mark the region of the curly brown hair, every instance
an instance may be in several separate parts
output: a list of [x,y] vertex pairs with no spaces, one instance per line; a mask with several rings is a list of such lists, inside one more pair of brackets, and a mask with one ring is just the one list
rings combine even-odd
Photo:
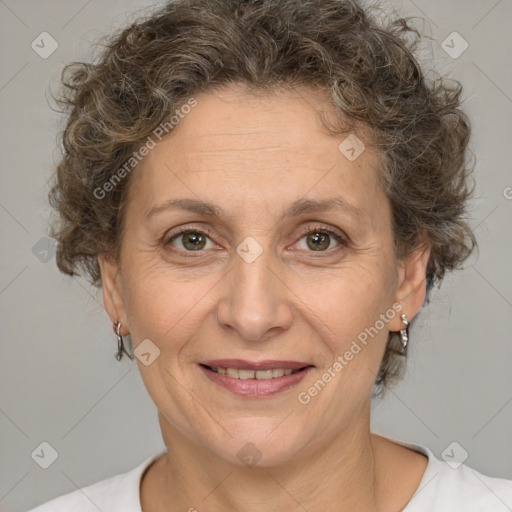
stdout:
[[[277,86],[310,86],[327,92],[347,131],[363,125],[382,160],[381,180],[392,207],[396,252],[400,258],[426,241],[431,249],[427,270],[427,292],[450,270],[458,268],[477,244],[465,215],[472,190],[468,183],[472,167],[468,163],[469,120],[460,107],[461,84],[438,77],[427,80],[414,54],[422,37],[407,18],[376,16],[353,0],[175,0],[107,38],[96,62],[74,62],[63,68],[61,93],[56,100],[68,119],[62,134],[62,156],[49,197],[59,216],[51,234],[58,241],[57,264],[62,272],[73,275],[85,272],[93,285],[102,285],[97,256],[105,252],[118,259],[123,229],[123,211],[131,176],[117,182],[106,193],[98,194],[152,133],[194,95],[239,82],[257,90],[268,91]],[[376,384],[379,391],[402,371],[396,339],[391,332]]]

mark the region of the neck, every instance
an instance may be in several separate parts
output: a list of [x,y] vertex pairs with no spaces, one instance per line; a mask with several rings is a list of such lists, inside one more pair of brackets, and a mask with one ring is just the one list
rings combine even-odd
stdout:
[[365,404],[365,409],[354,423],[333,438],[327,432],[320,445],[308,448],[288,463],[279,466],[265,467],[246,467],[233,464],[212,454],[171,428],[164,418],[159,417],[168,453],[155,465],[154,477],[143,483],[141,491],[143,510],[160,511],[207,510],[212,511],[241,510],[253,511],[296,510],[317,510],[343,512],[357,510],[362,512],[379,510],[382,468],[376,453],[379,444],[369,430],[369,404]]

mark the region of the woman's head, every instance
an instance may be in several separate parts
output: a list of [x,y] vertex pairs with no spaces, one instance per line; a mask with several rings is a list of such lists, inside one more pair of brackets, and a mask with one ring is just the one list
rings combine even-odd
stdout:
[[[59,269],[72,275],[81,266],[95,284],[102,284],[110,318],[120,320],[136,347],[148,338],[161,355],[140,372],[162,416],[179,431],[196,433],[194,439],[217,447],[238,446],[252,439],[278,460],[299,452],[322,432],[335,432],[361,421],[373,383],[383,386],[397,371],[394,333],[401,328],[400,313],[412,318],[424,302],[427,289],[462,262],[473,248],[474,238],[464,218],[468,192],[466,158],[470,124],[459,106],[460,89],[438,81],[427,83],[406,42],[412,32],[405,21],[379,25],[354,2],[330,0],[286,1],[187,0],[170,2],[162,11],[112,37],[97,63],[71,65],[65,77],[69,118],[63,137],[64,153],[50,197],[62,220],[57,232]],[[262,401],[242,399],[207,379],[205,363],[228,359],[293,361],[311,366],[301,383]],[[287,444],[279,451],[270,433],[289,410]],[[321,210],[313,201],[332,202]],[[316,393],[307,390],[320,379]],[[178,237],[178,226],[188,231]],[[354,356],[339,360],[349,350]]]

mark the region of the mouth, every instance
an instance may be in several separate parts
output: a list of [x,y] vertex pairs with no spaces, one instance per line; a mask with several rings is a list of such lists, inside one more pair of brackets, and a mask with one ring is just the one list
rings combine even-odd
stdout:
[[294,361],[270,361],[252,362],[240,360],[217,360],[199,363],[199,368],[209,380],[235,394],[250,397],[266,397],[292,388],[305,377],[308,372],[315,367],[311,364]]

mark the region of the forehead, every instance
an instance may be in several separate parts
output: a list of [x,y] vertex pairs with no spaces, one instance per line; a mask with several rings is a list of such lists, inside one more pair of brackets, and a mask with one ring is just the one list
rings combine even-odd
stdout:
[[301,197],[316,199],[331,197],[337,192],[349,203],[357,206],[372,205],[368,199],[378,194],[377,175],[379,160],[365,138],[359,134],[359,140],[366,142],[364,151],[352,162],[338,146],[349,134],[332,134],[323,123],[320,114],[334,120],[334,110],[327,100],[327,95],[305,88],[292,91],[278,91],[255,94],[235,85],[220,91],[205,93],[195,97],[197,104],[184,116],[171,134],[156,145],[137,167],[131,192],[149,208],[170,198],[186,196],[226,204],[227,198],[234,206],[243,199],[246,208],[269,208],[280,195],[282,203],[291,203]]
[[228,163],[230,169],[243,171],[243,167],[249,159],[254,159],[252,170],[269,170],[274,162],[286,159],[295,163],[306,156],[306,163],[314,162],[317,155],[325,150],[332,155],[338,142],[321,120],[320,113],[334,120],[334,110],[328,101],[327,95],[316,90],[305,88],[290,90],[282,90],[251,92],[240,85],[233,85],[222,90],[200,95],[197,99],[197,105],[178,126],[175,134],[170,137],[176,136],[184,146],[180,159],[185,162],[193,160],[195,166],[200,166],[199,171],[207,170],[219,160],[224,164]]

